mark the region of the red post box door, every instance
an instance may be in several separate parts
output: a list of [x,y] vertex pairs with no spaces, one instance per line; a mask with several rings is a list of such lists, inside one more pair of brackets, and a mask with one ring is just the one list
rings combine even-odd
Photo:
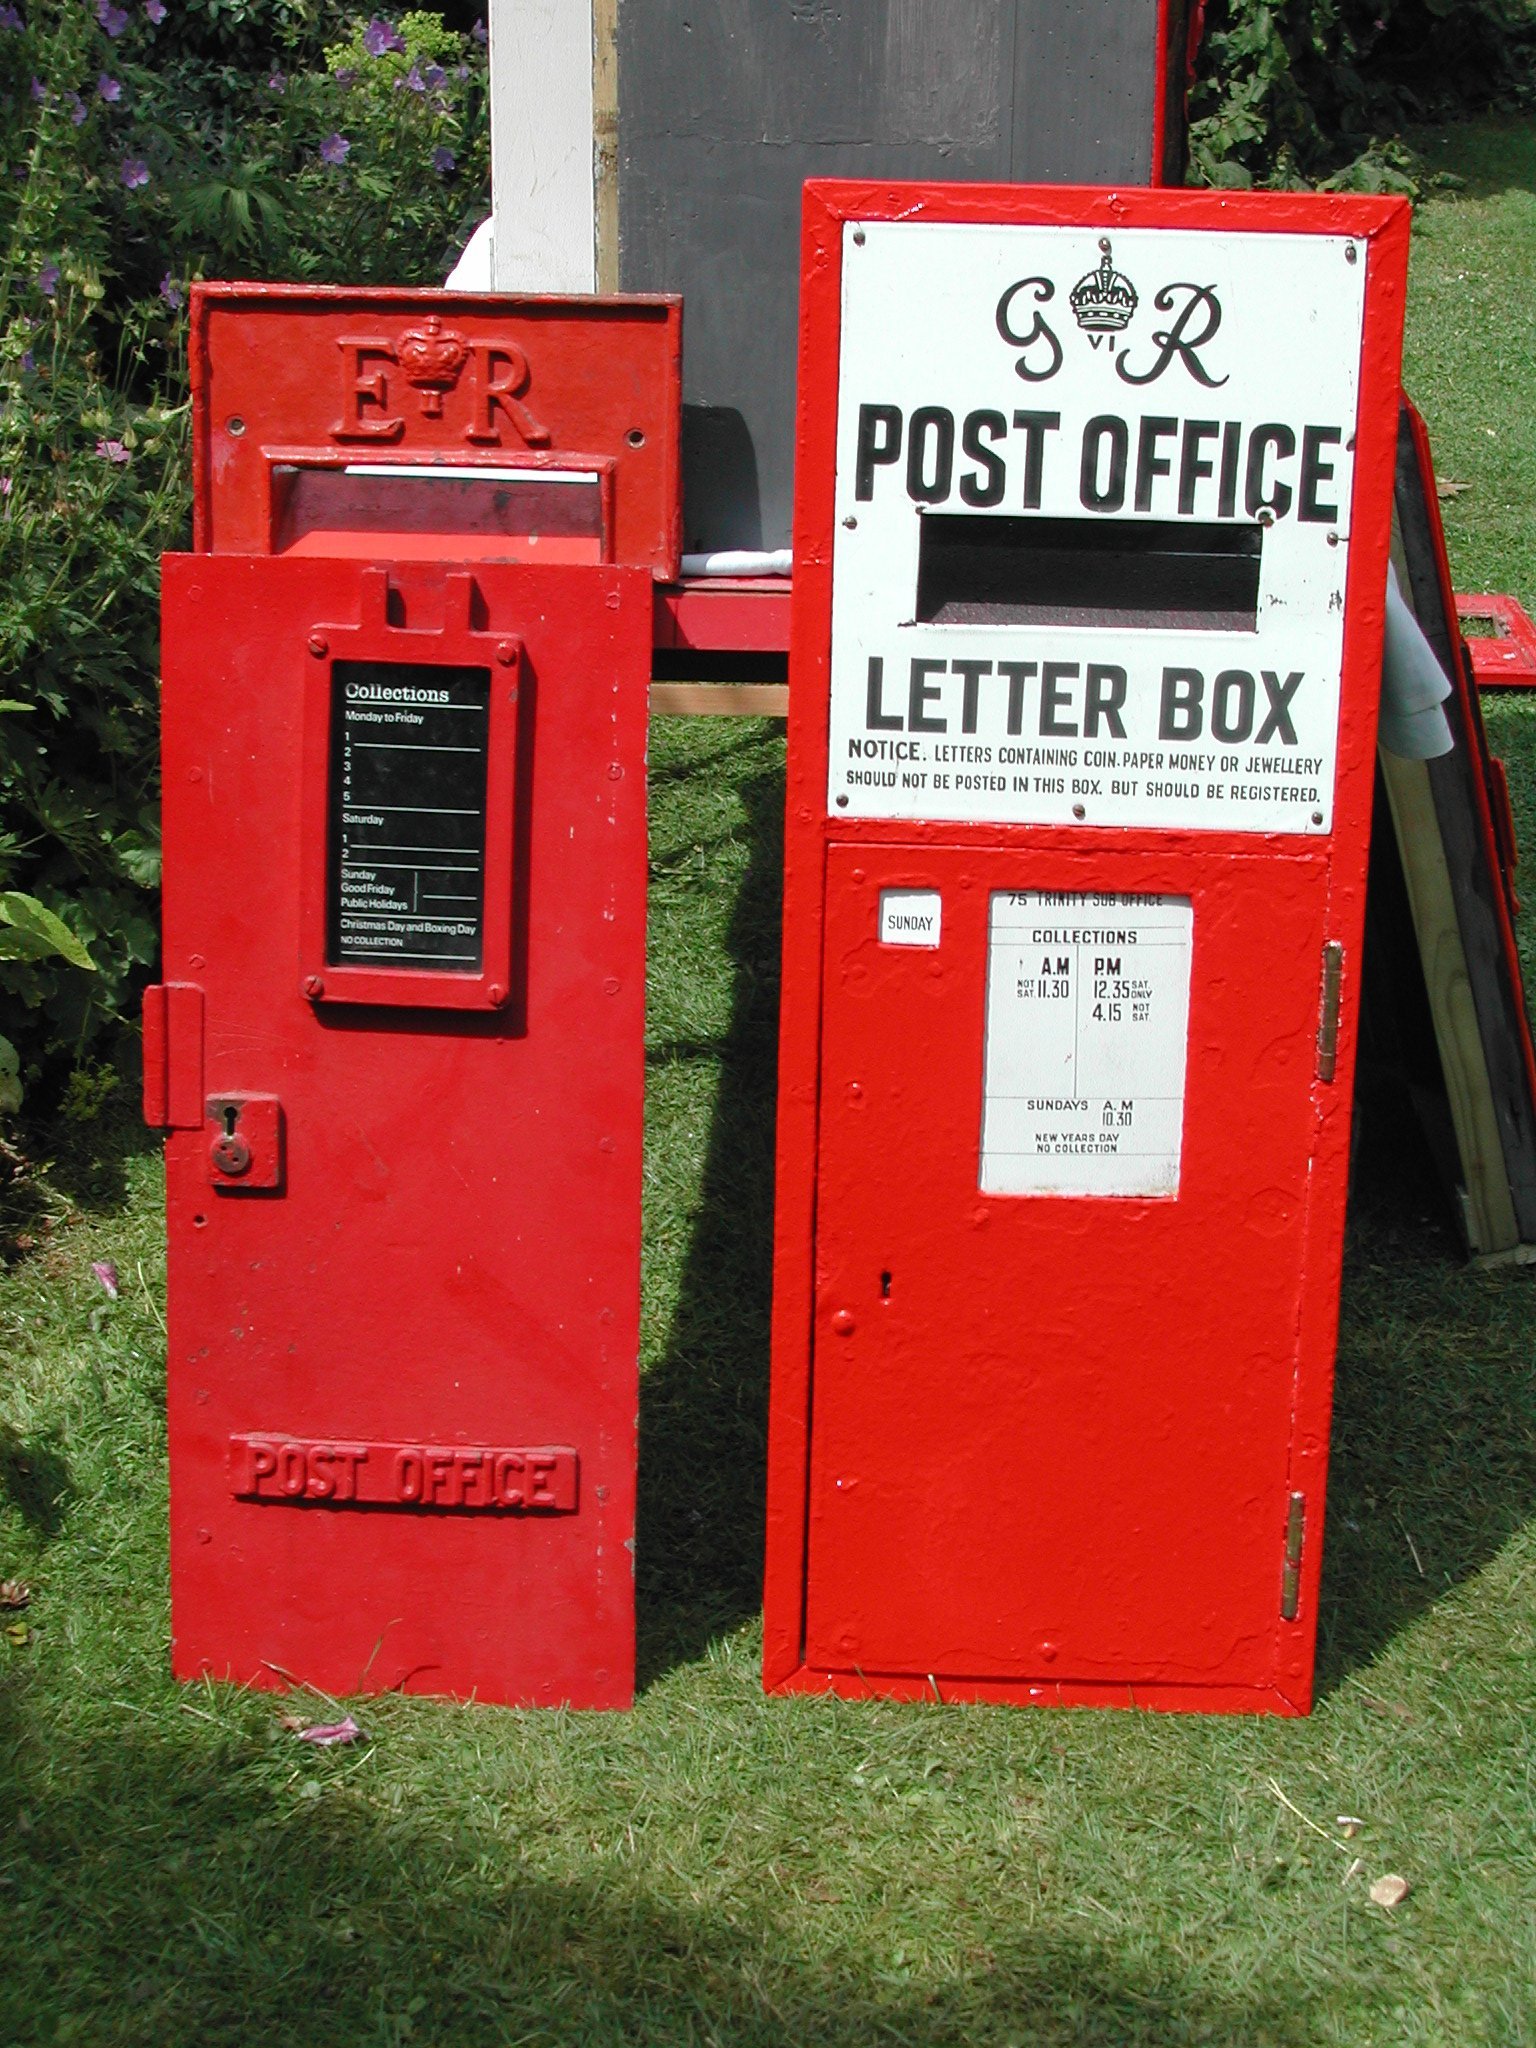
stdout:
[[1333,1288],[1325,1274],[1304,1316],[1309,1184],[1325,1155],[1331,1088],[1318,1078],[1319,988],[1331,882],[1327,852],[1158,851],[1145,842],[1117,854],[873,845],[828,849],[805,1660],[814,1671],[1054,1688],[1156,1689],[1163,1704],[1189,1686],[1236,1705],[1295,1679],[1281,1597],[1295,1459],[1293,1404],[1302,1347],[1327,1352]]
[[652,579],[637,568],[409,565],[390,571],[329,559],[200,556],[166,562],[164,660],[166,982],[147,1010],[151,1113],[167,1123],[173,1668],[261,1686],[301,1680],[333,1693],[400,1688],[510,1702],[620,1707],[631,1698],[644,967],[645,741]]

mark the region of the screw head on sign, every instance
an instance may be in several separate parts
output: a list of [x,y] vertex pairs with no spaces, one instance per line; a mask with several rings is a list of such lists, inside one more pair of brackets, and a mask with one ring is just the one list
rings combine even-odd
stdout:
[[307,998],[316,999],[324,994],[324,983],[321,977],[312,975],[305,978],[302,984],[302,992]]
[[308,637],[308,649],[312,656],[319,658],[325,657],[329,650],[329,643],[325,636],[316,632]]
[[1085,818],[1086,814],[1086,810],[1084,805],[1080,803],[1075,803],[1072,807],[1072,814],[1074,819],[1081,820]]
[[499,1006],[506,1000],[506,990],[498,984],[491,984],[487,990],[487,1000],[492,1007]]
[[495,658],[500,665],[509,666],[516,661],[518,653],[518,643],[510,640],[505,640],[498,643],[495,652]]

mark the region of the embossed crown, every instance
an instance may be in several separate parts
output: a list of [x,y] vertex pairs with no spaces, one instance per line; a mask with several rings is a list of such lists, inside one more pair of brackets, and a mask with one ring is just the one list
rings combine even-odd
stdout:
[[406,330],[398,338],[396,352],[408,382],[424,394],[423,410],[430,416],[440,416],[443,393],[452,390],[467,358],[468,346],[463,336],[444,328],[438,316],[434,314],[428,317],[423,326]]
[[1138,305],[1138,295],[1128,279],[1113,268],[1109,238],[1100,238],[1101,259],[1098,267],[1085,275],[1072,290],[1069,301],[1079,326],[1089,332],[1117,332],[1128,324]]

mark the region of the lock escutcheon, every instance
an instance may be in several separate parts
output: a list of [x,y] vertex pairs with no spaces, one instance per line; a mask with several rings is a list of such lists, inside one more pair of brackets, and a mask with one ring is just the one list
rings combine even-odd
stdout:
[[237,1134],[222,1134],[215,1140],[211,1149],[212,1162],[217,1171],[229,1177],[238,1177],[248,1173],[252,1160],[251,1150],[245,1139]]
[[205,1101],[208,1176],[213,1185],[231,1195],[257,1189],[278,1190],[283,1184],[284,1125],[280,1100],[273,1095],[242,1093],[210,1096]]

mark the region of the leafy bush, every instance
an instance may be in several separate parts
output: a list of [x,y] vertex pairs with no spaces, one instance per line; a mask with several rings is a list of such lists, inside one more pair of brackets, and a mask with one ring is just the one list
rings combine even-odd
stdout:
[[33,0],[27,20],[6,0],[0,17],[0,335],[0,877],[0,891],[24,892],[88,948],[97,972],[84,974],[64,950],[0,948],[4,1029],[33,1071],[49,1060],[78,1062],[147,978],[155,953],[158,555],[186,542],[190,502],[183,298],[192,276],[435,283],[488,203],[484,36],[451,32],[434,13],[351,20],[327,0],[182,0],[173,19],[164,0]]
[[1191,104],[1191,179],[1217,185],[1324,183],[1357,190],[1404,191],[1414,184],[1414,164],[1408,152],[1390,140],[1402,127],[1503,98],[1528,96],[1536,76],[1536,0],[1210,0]]

